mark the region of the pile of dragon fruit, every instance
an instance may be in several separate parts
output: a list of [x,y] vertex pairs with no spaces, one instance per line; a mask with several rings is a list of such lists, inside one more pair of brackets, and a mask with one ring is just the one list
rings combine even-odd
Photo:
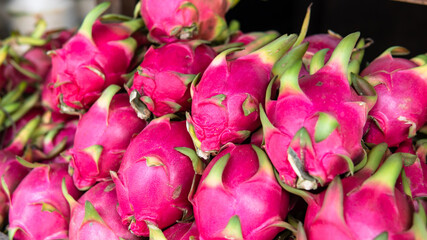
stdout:
[[0,126],[1,136],[0,167],[0,238],[35,240],[70,239],[138,239],[169,240],[248,239],[252,240],[285,239],[403,239],[427,239],[427,53],[409,59],[404,56],[409,50],[399,46],[389,47],[377,58],[363,60],[364,52],[375,46],[358,31],[344,37],[332,32],[306,36],[309,26],[310,6],[298,34],[279,35],[276,31],[242,33],[237,21],[226,22],[225,14],[238,0],[140,0],[133,17],[115,14],[104,14],[110,4],[106,2],[94,7],[78,29],[46,31],[46,23],[40,18],[31,34],[14,33],[0,42]]

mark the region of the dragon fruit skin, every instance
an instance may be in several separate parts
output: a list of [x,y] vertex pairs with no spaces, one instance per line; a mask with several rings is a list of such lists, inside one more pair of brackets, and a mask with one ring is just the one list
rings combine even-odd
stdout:
[[200,235],[200,239],[223,239],[227,237],[234,237],[231,239],[272,239],[283,229],[273,226],[285,218],[288,212],[289,196],[279,185],[274,174],[273,168],[266,155],[262,150],[254,145],[247,144],[243,145],[236,145],[229,143],[211,162],[205,170],[197,190],[192,199],[195,218]]
[[74,186],[71,178],[68,174],[66,164],[52,164],[48,165],[42,165],[35,168],[23,179],[13,194],[9,214],[9,237],[15,239],[63,239],[68,238],[68,232],[70,212],[69,206],[65,198],[62,194],[61,185],[62,180],[65,179],[67,189],[71,196],[78,198],[81,194]]
[[195,240],[199,240],[199,233],[197,229],[197,226],[195,222],[189,222],[187,223],[177,223],[166,230],[164,231],[164,235],[166,239],[171,240],[186,240],[190,239]]
[[355,85],[361,85],[371,90],[364,93],[365,97],[358,96],[349,84],[347,68],[353,47],[360,33],[353,33],[343,39],[335,50],[327,64],[311,75],[306,75],[298,81],[298,75],[302,65],[300,61],[287,68],[280,78],[281,83],[278,99],[274,100],[267,99],[265,114],[263,110],[261,118],[263,126],[266,152],[279,173],[281,180],[290,186],[307,189],[316,189],[319,184],[323,185],[333,180],[335,176],[352,170],[354,165],[363,159],[365,153],[361,144],[363,133],[363,127],[366,121],[368,111],[375,102],[375,96],[367,83],[356,77],[352,80]]
[[264,102],[266,90],[271,75],[271,71],[274,64],[292,45],[296,39],[296,35],[284,35],[271,43],[252,53],[233,60],[227,60],[227,55],[237,49],[228,49],[219,54],[212,62],[203,75],[200,81],[196,86],[192,85],[192,95],[193,99],[191,116],[187,115],[188,128],[196,147],[198,155],[206,158],[211,154],[215,155],[224,144],[231,142],[236,143],[240,143],[250,136],[250,132],[256,130],[260,125],[258,107],[260,103]]
[[396,154],[389,157],[376,173],[364,181],[360,186],[354,187],[349,187],[345,185],[351,181],[343,182],[337,176],[330,184],[327,190],[320,195],[317,201],[309,203],[306,215],[304,226],[308,239],[373,239],[386,231],[389,236],[403,233],[411,228],[412,206],[404,194],[395,188],[395,184],[402,167],[402,160],[401,155]]
[[401,48],[397,47],[391,47],[373,61],[361,72],[361,76],[365,78],[369,83],[373,85],[378,95],[378,100],[376,104],[369,114],[370,118],[365,127],[367,131],[363,139],[368,143],[372,143],[377,144],[381,142],[385,142],[391,147],[396,147],[405,140],[414,136],[417,130],[421,128],[427,121],[427,99],[423,96],[427,96],[427,64],[420,66],[409,60],[401,58],[393,58],[392,53]]
[[121,160],[125,151],[134,135],[138,134],[145,126],[146,122],[138,118],[135,112],[129,104],[127,93],[122,93],[116,94],[121,88],[116,85],[111,85],[105,90],[101,96],[89,110],[89,111],[82,116],[78,124],[74,140],[74,145],[70,152],[71,156],[70,167],[74,182],[77,188],[86,190],[98,181],[102,181],[110,179],[110,171],[117,171],[120,166]]
[[[150,32],[150,38],[159,42],[172,42],[182,38],[192,38],[192,33],[191,28],[195,28],[195,25],[198,19],[197,11],[189,1],[179,0],[159,1],[151,0],[141,0],[141,15],[146,25]],[[188,28],[189,33],[186,33],[186,28]],[[181,34],[181,29],[184,30]],[[174,35],[179,34],[177,37]]]
[[190,83],[197,74],[202,73],[216,56],[216,52],[210,47],[197,41],[190,42],[170,43],[157,48],[151,47],[146,53],[143,61],[140,66],[140,71],[136,72],[131,90],[136,90],[143,96],[141,99],[151,112],[158,117],[163,115],[180,111],[187,111],[191,108]]
[[62,112],[81,112],[89,108],[92,103],[98,98],[103,90],[108,86],[112,84],[123,84],[125,80],[121,76],[127,72],[137,46],[136,40],[131,37],[132,33],[138,29],[142,23],[138,20],[130,20],[129,22],[117,23],[102,23],[96,20],[108,7],[110,3],[101,3],[88,14],[79,31],[62,48],[52,52],[52,86],[54,95],[60,103]]
[[404,155],[405,156],[403,170],[404,168],[404,179],[408,184],[409,189],[405,189],[406,187],[402,180],[403,179],[399,179],[397,186],[399,190],[406,193],[411,196],[414,200],[418,198],[423,198],[427,197],[427,171],[426,154],[427,144],[425,140],[420,140],[417,143],[417,149],[415,150],[412,143],[412,139],[408,139],[401,143],[395,152],[409,153]]
[[64,194],[69,202],[71,207],[71,213],[69,233],[69,239],[74,240],[78,239],[82,240],[87,239],[120,239],[134,240],[139,239],[125,228],[126,227],[122,225],[120,217],[116,211],[110,209],[118,204],[117,199],[114,182],[110,181],[98,183],[94,186],[76,201],[67,194]]
[[224,18],[226,13],[230,7],[238,2],[234,0],[217,0],[213,1],[193,0],[168,0],[164,1],[148,0],[141,0],[141,15],[149,31],[149,38],[155,42],[164,43],[174,42],[179,40],[192,39],[201,39],[210,41],[223,39],[227,26]]
[[147,225],[152,225],[160,229],[164,229],[192,212],[188,197],[195,172],[190,158],[177,150],[184,149],[192,151],[196,158],[192,141],[187,131],[185,121],[172,122],[168,115],[151,121],[143,131],[132,140],[125,152],[118,174],[112,172],[112,177],[115,183],[119,205],[118,212],[124,224],[137,236],[149,236],[149,229]]

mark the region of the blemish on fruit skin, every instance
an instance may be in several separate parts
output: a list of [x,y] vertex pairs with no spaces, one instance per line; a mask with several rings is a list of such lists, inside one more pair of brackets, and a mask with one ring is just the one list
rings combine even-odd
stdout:
[[408,110],[412,101],[410,98],[405,98],[402,103],[401,102],[398,106],[399,109],[404,110]]
[[320,81],[316,83],[316,86],[322,86],[323,84],[324,83]]

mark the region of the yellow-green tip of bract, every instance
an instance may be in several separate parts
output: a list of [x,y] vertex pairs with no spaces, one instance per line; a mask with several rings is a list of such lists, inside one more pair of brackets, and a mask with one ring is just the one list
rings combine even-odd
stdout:
[[240,219],[238,215],[235,215],[231,217],[227,225],[223,231],[222,230],[222,234],[224,237],[226,239],[243,240],[242,229]]
[[365,181],[364,184],[380,185],[385,186],[390,189],[394,189],[395,187],[396,182],[401,173],[403,165],[402,160],[402,153],[395,153],[386,159],[386,160],[382,165],[377,171],[377,172]]
[[222,184],[222,175],[230,157],[230,153],[228,153],[220,158],[213,166],[208,174],[204,180],[204,184],[208,186],[213,187],[221,186]]
[[342,39],[333,52],[327,64],[328,65],[335,65],[339,68],[341,68],[342,73],[346,75],[347,75],[349,62],[353,49],[360,35],[360,32],[356,32],[346,36],[346,37]]
[[284,35],[256,51],[250,54],[251,55],[258,55],[264,64],[269,64],[274,65],[292,46],[295,42],[297,38],[297,35],[293,34],[289,35]]
[[110,4],[109,2],[103,2],[98,5],[89,12],[86,16],[80,28],[79,29],[79,33],[85,36],[90,39],[92,39],[92,29],[93,25],[98,18],[109,8]]

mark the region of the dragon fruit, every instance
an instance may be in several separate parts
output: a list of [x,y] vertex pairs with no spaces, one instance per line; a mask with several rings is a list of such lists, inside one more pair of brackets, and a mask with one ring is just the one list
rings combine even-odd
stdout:
[[422,127],[427,121],[427,97],[423,97],[427,95],[427,64],[419,66],[412,61],[402,58],[393,58],[392,54],[405,52],[405,49],[398,47],[391,47],[369,64],[369,66],[360,73],[375,89],[378,95],[378,100],[374,107],[369,114],[369,119],[365,127],[367,131],[363,139],[368,143],[377,144],[381,142],[385,142],[391,147],[396,147],[405,140],[415,136],[416,131]]
[[216,156],[204,171],[197,190],[192,200],[194,215],[200,235],[200,239],[272,239],[283,229],[278,227],[288,213],[289,195],[280,186],[275,177],[274,170],[265,153],[259,148],[254,145],[247,144],[243,145],[235,145],[231,143]]
[[22,165],[16,160],[16,155],[22,155],[24,148],[29,140],[31,135],[38,125],[40,121],[40,117],[35,117],[26,124],[19,132],[15,138],[9,146],[1,150],[0,151],[0,229],[5,222],[9,208],[11,195],[14,191],[23,178],[28,174],[29,168]]
[[351,80],[357,92],[350,87],[347,70],[352,49],[360,33],[353,33],[342,40],[335,50],[327,64],[311,75],[307,75],[300,79],[298,77],[302,64],[300,60],[292,64],[288,64],[281,78],[278,100],[270,100],[272,81],[267,93],[266,110],[261,110],[261,119],[263,127],[266,151],[280,175],[280,179],[288,185],[309,190],[328,183],[337,175],[353,171],[354,165],[362,160],[365,154],[361,144],[363,129],[369,109],[375,104],[376,96],[371,86],[360,78],[354,75]]
[[[361,186],[365,180],[366,180],[370,177],[375,173],[379,166],[388,155],[388,149],[386,144],[383,143],[376,146],[370,150],[365,160],[356,166],[357,171],[354,175],[346,177],[342,179],[344,190],[344,192],[350,192],[355,189]],[[287,191],[303,198],[310,207],[310,212],[318,212],[322,206],[321,204],[325,195],[325,190],[316,195],[299,189],[293,188],[287,185],[280,181],[281,186]],[[317,215],[307,213],[305,217],[305,222],[309,224],[315,220],[313,220]],[[308,208],[305,206],[305,210]]]
[[187,113],[187,122],[189,131],[193,139],[198,155],[206,159],[211,155],[215,155],[223,145],[230,142],[237,143],[241,143],[255,130],[260,126],[258,107],[260,103],[264,102],[266,89],[270,78],[272,68],[275,63],[292,45],[296,41],[297,36],[293,34],[289,36],[285,35],[260,49],[254,52],[234,60],[227,60],[227,55],[232,52],[239,49],[233,48],[224,51],[217,56],[206,70],[197,86],[192,85],[192,95],[193,99],[191,116]]
[[[134,77],[133,85],[131,89],[138,92],[131,93],[131,103],[135,96],[142,95],[141,100],[156,117],[163,116],[163,115],[180,111],[188,111],[191,105],[190,84],[197,74],[202,73],[215,57],[216,53],[213,49],[199,41],[192,41],[190,42],[172,43],[164,45],[158,48],[152,47],[146,53],[144,59]],[[146,120],[149,116],[142,116]]]
[[74,140],[74,145],[70,152],[71,157],[70,166],[70,170],[76,187],[82,190],[86,190],[98,181],[103,181],[110,178],[110,171],[117,171],[120,166],[121,160],[125,151],[134,135],[136,135],[145,127],[146,122],[138,118],[128,101],[128,95],[124,93],[115,94],[121,89],[116,85],[110,85],[92,107],[83,115],[78,124]]
[[74,187],[72,180],[67,171],[67,164],[51,164],[47,165],[41,164],[28,164],[27,162],[26,166],[35,167],[22,181],[16,189],[12,196],[11,204],[9,214],[9,239],[44,239],[48,240],[59,239],[68,239],[68,234],[70,213],[70,209],[66,200],[62,193],[61,183],[64,178],[67,190],[72,197],[77,198],[82,194]]
[[399,179],[397,186],[400,191],[404,192],[410,196],[414,199],[421,199],[427,197],[427,165],[426,160],[427,146],[427,142],[425,139],[417,141],[417,147],[416,152],[412,143],[412,139],[408,139],[400,144],[396,151],[396,152],[407,153],[403,154],[404,158],[404,164],[402,176],[403,179]]
[[124,225],[128,226],[133,233],[139,236],[148,236],[152,230],[165,228],[192,213],[191,204],[188,198],[195,171],[200,174],[203,163],[198,158],[193,149],[193,144],[189,135],[186,130],[185,121],[170,122],[170,116],[166,115],[153,121],[137,136],[131,142],[125,153],[118,174],[110,172],[115,183],[119,205],[118,212]]
[[163,1],[149,0],[141,0],[141,15],[149,31],[149,38],[155,42],[164,43],[173,42],[186,39],[201,39],[210,41],[215,40],[219,41],[226,37],[227,24],[224,17],[227,11],[239,1],[235,0],[216,0],[212,1],[196,0],[167,0]]
[[[356,186],[350,181],[343,182],[339,177],[334,178],[326,190],[308,202],[309,205],[307,211],[304,226],[308,239],[374,239],[380,236],[388,236],[392,239],[401,239],[394,236],[404,233],[411,228],[412,216],[413,211],[412,206],[404,194],[395,188],[396,181],[402,169],[402,155],[398,153],[390,156],[378,170],[371,176],[362,182],[359,186]],[[350,186],[346,186],[349,182]]]
[[98,183],[76,201],[71,195],[69,195],[63,182],[63,193],[70,205],[71,211],[69,234],[69,240],[98,239],[121,239],[134,240],[139,239],[125,228],[121,223],[121,219],[117,212],[110,208],[117,206],[117,199],[114,182],[110,181]]
[[135,49],[137,48],[137,42],[131,35],[143,25],[142,20],[137,19],[119,23],[102,23],[96,19],[109,7],[109,3],[105,2],[95,7],[87,16],[84,21],[77,34],[70,39],[62,48],[51,52],[52,60],[52,83],[51,87],[54,95],[59,103],[61,111],[71,113],[80,113],[85,111],[100,95],[105,88],[112,84],[123,84],[126,80],[121,76],[126,73],[133,57]]
[[184,223],[178,223],[167,229],[164,233],[165,238],[168,240],[187,240],[189,239],[194,240],[198,240],[199,238],[199,233],[197,229],[197,226],[195,222],[186,222]]

